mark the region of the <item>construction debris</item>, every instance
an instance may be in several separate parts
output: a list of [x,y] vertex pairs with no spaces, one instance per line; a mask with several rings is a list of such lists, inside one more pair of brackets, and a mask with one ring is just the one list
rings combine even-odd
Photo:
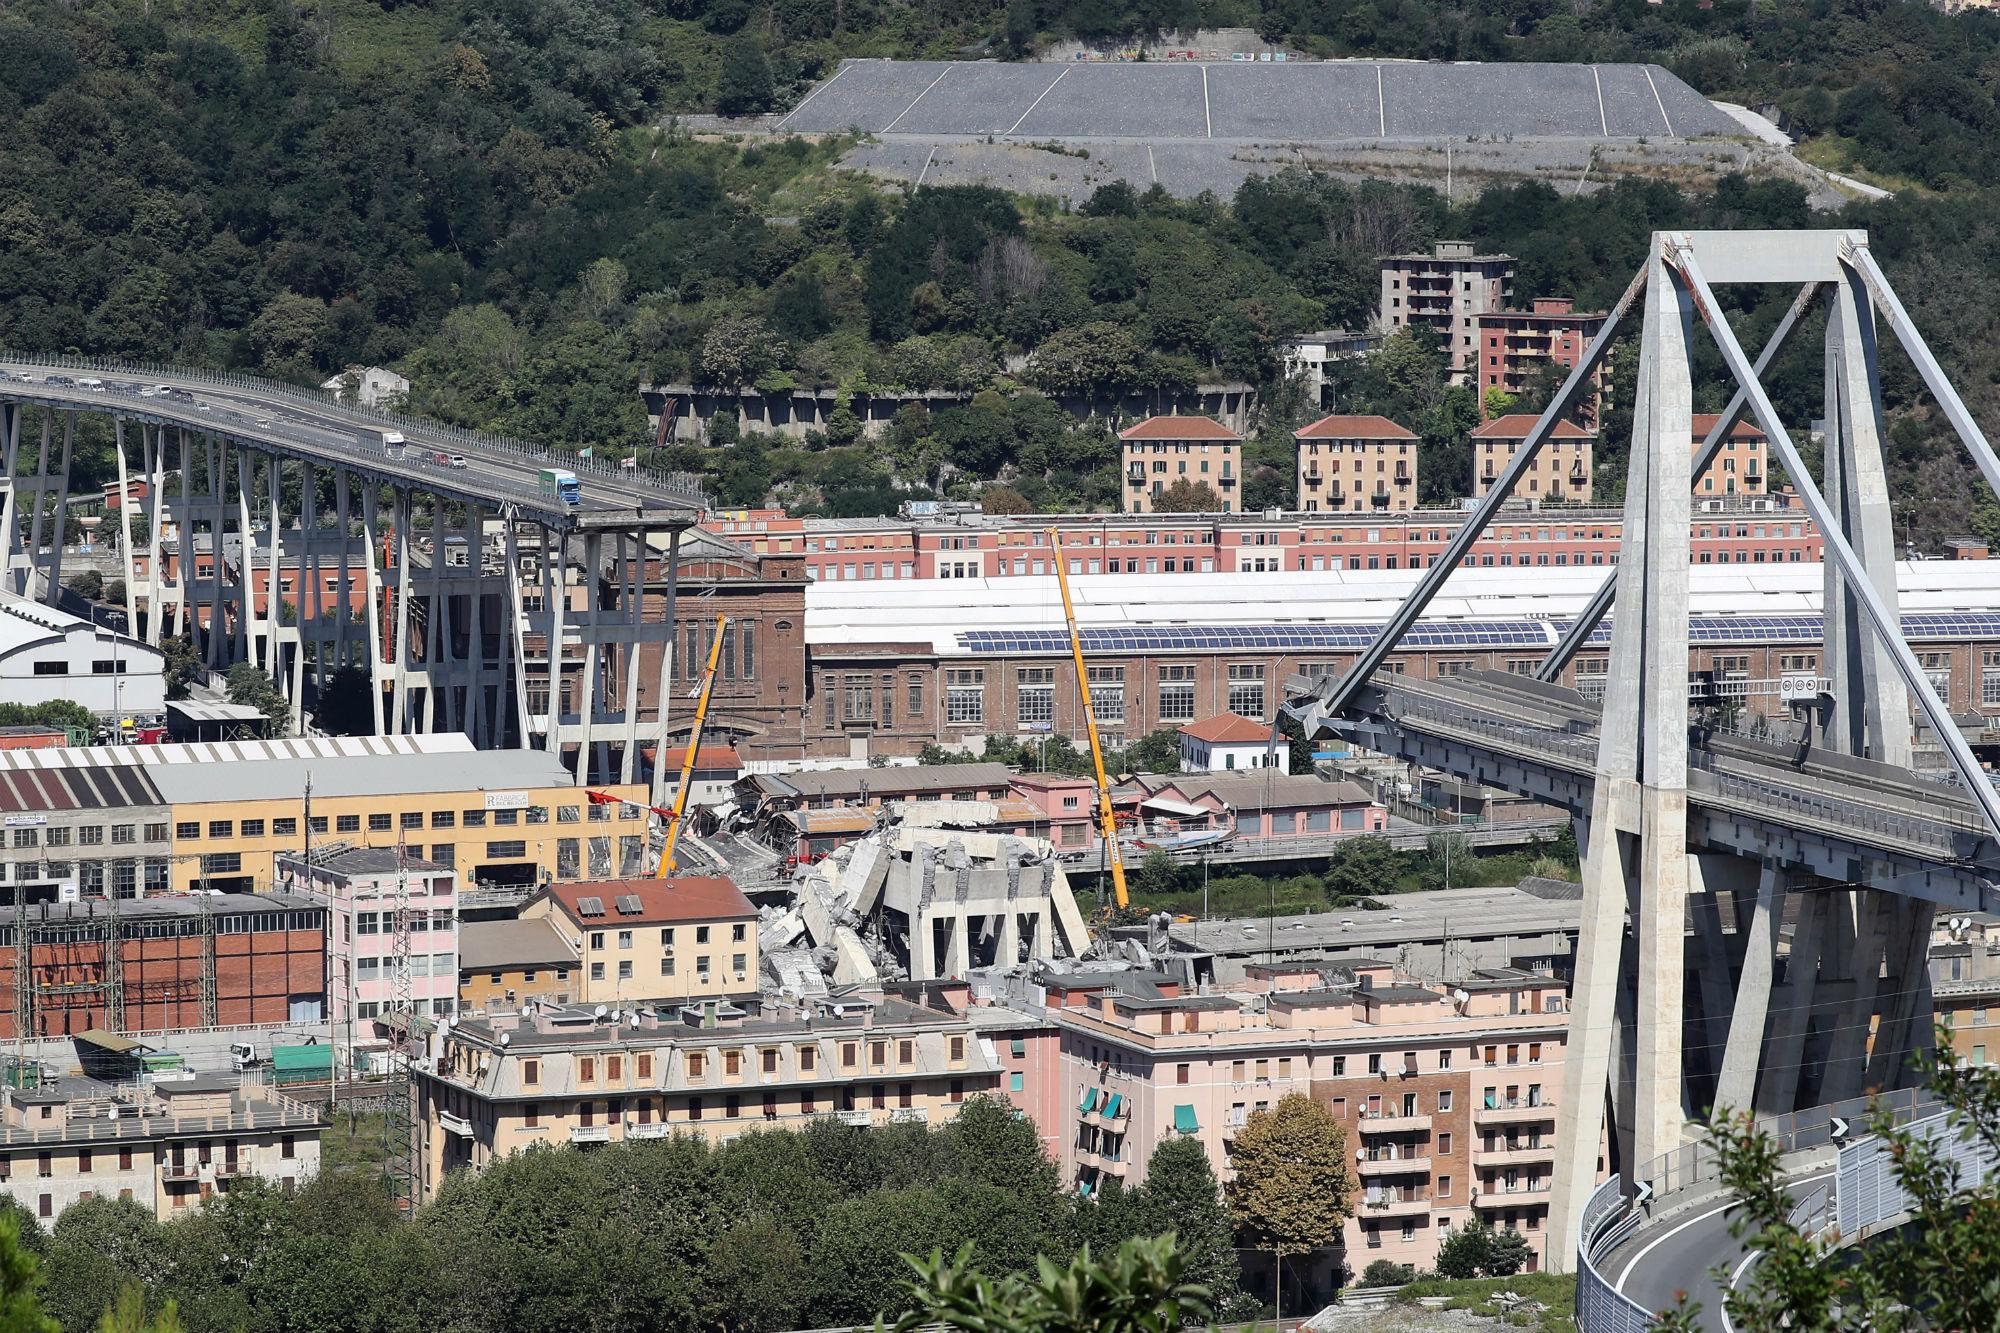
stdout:
[[1081,957],[1091,942],[1053,844],[1044,839],[979,831],[993,822],[991,802],[929,801],[886,806],[867,835],[797,872],[790,904],[767,913],[760,935],[781,958],[768,968],[779,988],[802,994],[805,981],[795,950],[808,950],[822,977],[838,985],[963,977],[972,969]]

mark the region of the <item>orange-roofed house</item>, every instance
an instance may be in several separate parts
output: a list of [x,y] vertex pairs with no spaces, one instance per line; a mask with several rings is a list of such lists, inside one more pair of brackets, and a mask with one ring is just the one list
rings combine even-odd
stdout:
[[1417,496],[1418,436],[1402,426],[1380,415],[1335,415],[1326,416],[1295,433],[1298,507],[1305,512],[1400,512],[1415,508]]
[[1180,754],[1182,770],[1190,772],[1216,772],[1261,769],[1269,762],[1282,769],[1289,765],[1289,745],[1281,737],[1273,747],[1272,739],[1276,731],[1275,724],[1256,721],[1231,712],[1183,725],[1180,729]]
[[[1557,422],[1549,438],[1513,487],[1512,499],[1556,503],[1588,503],[1592,497],[1595,434],[1566,420]],[[1473,470],[1473,495],[1485,496],[1532,431],[1538,416],[1522,413],[1497,417],[1472,431]]]
[[[1694,492],[1699,498],[1721,498],[1733,495],[1763,495],[1767,493],[1766,438],[1763,432],[1748,420],[1739,420],[1726,437],[1711,464],[1695,479]],[[1697,412],[1692,419],[1693,448],[1698,456],[1703,441],[1719,421],[1719,414]]]
[[1220,513],[1240,512],[1241,450],[1243,437],[1209,418],[1196,416],[1153,416],[1121,432],[1124,512],[1136,514],[1153,513],[1159,497],[1175,483],[1184,480],[1196,485],[1207,484],[1220,499]]
[[521,909],[521,920],[546,919],[577,955],[582,983],[572,989],[580,1003],[613,1005],[629,1001],[682,1000],[755,995],[758,988],[758,911],[730,879],[692,874],[667,879],[639,878],[551,884]]

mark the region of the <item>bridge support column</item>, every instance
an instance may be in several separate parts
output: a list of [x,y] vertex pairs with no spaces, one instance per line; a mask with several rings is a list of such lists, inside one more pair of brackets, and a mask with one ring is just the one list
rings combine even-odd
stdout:
[[1649,264],[1618,586],[1583,888],[1584,899],[1570,1030],[1579,1037],[1565,1052],[1564,1113],[1559,1118],[1551,1216],[1554,1267],[1565,1270],[1574,1265],[1577,1221],[1593,1187],[1610,1073],[1610,1046],[1599,1039],[1618,1022],[1618,981],[1625,957],[1623,919],[1629,903],[1635,963],[1633,1077],[1616,1122],[1633,1133],[1627,1172],[1680,1145],[1684,1128],[1682,1024],[1689,868],[1687,850],[1687,687],[1692,393],[1689,376],[1692,310],[1687,294],[1669,273],[1656,236]]
[[1776,961],[1779,919],[1783,903],[1782,876],[1777,867],[1768,863],[1760,869],[1755,901],[1743,930],[1745,939],[1733,1010],[1721,1062],[1714,1105],[1718,1110],[1747,1111],[1754,1106],[1758,1066],[1763,1050]]
[[[525,644],[525,614],[521,585],[522,575],[515,514],[510,509],[503,510],[504,536],[504,558],[506,565],[506,595],[507,633],[501,645],[503,655],[502,674],[506,676],[511,665],[511,691],[503,691],[503,702],[511,692],[511,708],[507,710],[512,720],[517,745],[525,749],[532,746]],[[505,717],[500,725],[504,734]]]
[[0,503],[0,535],[5,537],[5,569],[0,571],[10,592],[19,593],[25,585],[22,574],[24,555],[18,527],[18,462],[20,438],[26,407],[19,405],[0,405],[0,433],[4,433],[4,468],[9,484]]
[[411,729],[408,701],[411,575],[410,566],[410,526],[412,519],[412,496],[410,490],[398,487],[393,492],[394,551],[396,585],[394,614],[392,723],[395,734],[407,734]]
[[635,780],[639,746],[639,684],[641,669],[646,542],[643,533],[620,534],[618,541],[621,569],[620,587],[621,607],[628,617],[626,641],[622,657],[624,725],[618,781],[629,784]]
[[[123,576],[124,602],[127,618],[127,634],[136,636],[140,632],[136,609],[138,592],[130,531],[131,495],[123,417],[114,417],[114,443],[119,501],[116,513],[117,528],[115,536]],[[140,429],[142,440],[148,429],[142,422]]]
[[[364,573],[366,601],[367,660],[375,731],[377,735],[389,734],[386,725],[386,694],[389,684],[383,641],[382,612],[383,580],[381,562],[384,558],[379,527],[379,489],[364,476],[360,478],[362,485],[362,513],[365,553]],[[345,514],[347,500],[347,475],[343,472],[338,477],[338,504]]]
[[[564,667],[567,599],[567,535],[538,524],[541,540],[541,570],[543,585],[546,632],[547,688],[545,747],[561,761],[564,751],[562,732]],[[577,762],[580,769],[586,760],[580,748]],[[581,693],[587,696],[588,686],[586,681]]]
[[678,643],[677,620],[678,571],[682,530],[677,528],[670,532],[665,557],[665,587],[664,630],[657,688],[655,756],[651,778],[651,805],[664,809],[668,798],[667,788],[668,756],[674,686],[675,655]]

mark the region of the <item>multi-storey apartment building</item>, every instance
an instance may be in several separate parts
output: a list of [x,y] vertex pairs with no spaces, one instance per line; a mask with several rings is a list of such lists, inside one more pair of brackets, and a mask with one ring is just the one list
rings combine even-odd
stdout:
[[722,1140],[758,1127],[799,1127],[823,1115],[858,1124],[943,1123],[969,1096],[1006,1095],[1025,1112],[1036,1110],[1033,1069],[1048,1059],[1035,1040],[1050,1027],[1038,1016],[970,1005],[965,985],[929,983],[787,1004],[739,1007],[723,1000],[704,1000],[676,1012],[640,1008],[598,1016],[587,1006],[536,1006],[531,1011],[462,1018],[436,1037],[416,1076],[421,1187],[427,1198],[452,1168],[481,1169],[497,1157],[540,1143],[606,1143],[691,1132]]
[[[1570,298],[1552,297],[1534,299],[1527,310],[1503,309],[1477,316],[1478,358],[1477,386],[1482,398],[1492,388],[1512,394],[1527,388],[1531,374],[1542,364],[1552,364],[1567,371],[1576,367],[1608,316],[1604,313],[1577,313]],[[1597,394],[1593,390],[1578,406],[1586,421],[1597,418]]]
[[[385,1045],[392,1032],[387,1022],[399,1008],[406,989],[413,1015],[443,1017],[456,1011],[460,962],[456,880],[451,869],[393,848],[352,848],[307,859],[283,855],[276,863],[278,884],[325,906],[328,912],[329,1018],[350,1049]],[[406,977],[398,952],[407,948]]]
[[[1565,419],[1557,422],[1549,437],[1515,483],[1512,495],[1535,502],[1566,504],[1588,504],[1592,497],[1595,434]],[[1531,433],[1538,417],[1530,414],[1508,414],[1486,422],[1472,432],[1473,495],[1484,497]]]
[[262,1086],[209,1077],[148,1084],[113,1085],[86,1078],[66,1077],[30,1087],[0,1090],[0,1191],[47,1225],[72,1204],[93,1198],[121,1198],[138,1204],[163,1221],[249,1178],[263,1179],[289,1194],[317,1172],[323,1120],[317,1111]]
[[684,875],[669,879],[637,878],[550,885],[521,909],[521,921],[545,920],[578,957],[579,985],[572,989],[579,1003],[620,1005],[636,1001],[689,1001],[754,995],[759,988],[758,912],[731,880],[715,877]]
[[1143,514],[1155,512],[1160,495],[1178,482],[1208,487],[1220,501],[1215,508],[1224,514],[1240,510],[1240,435],[1207,417],[1154,416],[1121,432],[1124,513]]
[[[1745,419],[1737,423],[1727,435],[1715,459],[1695,480],[1695,493],[1700,500],[1720,499],[1724,501],[1733,496],[1764,496],[1768,489],[1768,471],[1766,465],[1766,436],[1753,424]],[[1693,446],[1698,453],[1702,442],[1718,422],[1719,414],[1695,413],[1692,419]]]
[[1371,513],[1406,512],[1415,508],[1417,500],[1418,436],[1382,415],[1335,415],[1326,416],[1296,431],[1297,507],[1305,513],[1332,512]]
[[1929,978],[1936,1017],[1951,1024],[1951,1044],[1961,1058],[1977,1066],[2000,1064],[2000,993],[2000,918],[1990,913],[1940,914],[1936,918],[1929,954]]
[[1479,255],[1469,242],[1437,241],[1430,254],[1409,254],[1385,257],[1379,261],[1381,286],[1378,322],[1383,329],[1392,331],[1406,327],[1427,327],[1438,331],[1450,356],[1455,382],[1466,382],[1477,365],[1480,315],[1503,308],[1511,297],[1515,259],[1505,254]]
[[1060,1031],[1066,1119],[1060,1168],[1081,1193],[1096,1193],[1110,1179],[1137,1184],[1156,1145],[1172,1136],[1193,1137],[1206,1147],[1219,1175],[1228,1175],[1232,1142],[1251,1114],[1294,1092],[1329,1106],[1344,1126],[1360,1189],[1344,1241],[1351,1267],[1379,1258],[1428,1267],[1442,1238],[1477,1217],[1526,1236],[1538,1263],[1545,1251],[1547,1209],[1554,1154],[1555,1097],[1567,1022],[1560,979],[1504,968],[1479,972],[1448,988],[1399,975],[1392,964],[1365,958],[1252,966],[1244,982],[1223,991],[1188,995],[1169,983],[1081,975],[1049,987],[1049,1012]]

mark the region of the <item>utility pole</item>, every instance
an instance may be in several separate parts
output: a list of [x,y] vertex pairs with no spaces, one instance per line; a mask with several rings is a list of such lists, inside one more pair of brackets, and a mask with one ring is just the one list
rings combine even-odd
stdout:
[[386,1128],[388,1138],[386,1160],[392,1197],[409,1210],[414,1210],[416,1172],[409,1044],[417,1025],[410,972],[411,942],[410,901],[405,844],[399,831],[397,850],[397,877],[393,905],[390,1008],[403,1025],[399,1036],[392,1029],[390,1097]]

